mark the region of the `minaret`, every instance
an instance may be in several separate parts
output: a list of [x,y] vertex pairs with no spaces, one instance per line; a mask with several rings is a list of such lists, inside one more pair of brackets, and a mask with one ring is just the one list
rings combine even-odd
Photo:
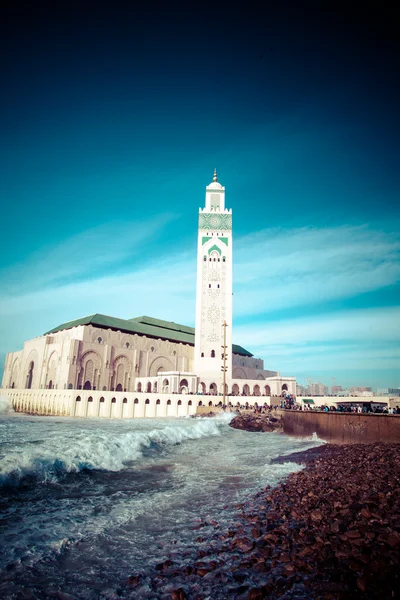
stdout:
[[227,367],[226,378],[227,382],[231,379],[232,373],[232,211],[225,208],[225,188],[218,181],[217,174],[215,169],[213,180],[206,189],[205,208],[199,210],[197,273],[196,306],[196,322],[194,368],[195,372],[206,385],[208,393],[210,383],[216,383],[219,394],[222,391],[222,358],[224,338],[224,320],[226,324]]

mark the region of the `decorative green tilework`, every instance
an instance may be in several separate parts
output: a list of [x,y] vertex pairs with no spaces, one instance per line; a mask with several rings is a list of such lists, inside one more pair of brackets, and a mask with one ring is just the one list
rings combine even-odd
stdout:
[[227,245],[228,247],[228,238],[222,237],[218,239],[220,239],[220,241],[221,241]]
[[210,237],[202,237],[202,245],[203,245],[209,241],[210,239]]
[[214,213],[199,213],[199,229],[208,230],[232,230],[232,215],[223,213],[222,214]]
[[215,250],[216,251],[221,255],[222,253],[220,249],[217,245],[213,245],[208,251],[208,255],[209,254],[213,251]]

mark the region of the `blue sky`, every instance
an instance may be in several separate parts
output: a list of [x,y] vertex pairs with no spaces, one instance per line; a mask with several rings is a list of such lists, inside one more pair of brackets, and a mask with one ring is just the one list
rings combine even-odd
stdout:
[[353,13],[339,3],[283,2],[279,7],[267,5],[264,17],[252,6],[203,5],[192,15],[193,7],[171,5],[154,13],[154,7],[132,11],[116,3],[113,8],[84,2],[79,9],[65,3],[32,2],[26,5],[11,3],[1,10],[1,72],[3,92],[0,102],[0,196],[2,200],[2,250],[0,254],[0,358],[59,323],[97,312],[127,318],[144,314],[194,325],[197,212],[216,166],[234,219],[234,340],[265,359],[266,367],[289,375],[343,385],[400,386],[399,87],[399,48],[392,14],[374,11],[368,4]]

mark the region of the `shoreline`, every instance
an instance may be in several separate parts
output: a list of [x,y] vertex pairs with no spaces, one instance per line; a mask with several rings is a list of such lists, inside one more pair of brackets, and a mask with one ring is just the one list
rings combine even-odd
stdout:
[[201,535],[202,524],[199,529],[197,558],[181,567],[168,560],[158,565],[142,591],[142,574],[132,575],[127,582],[133,597],[147,597],[177,600],[191,599],[196,600],[235,598],[242,600],[258,600],[263,598],[344,600],[350,598],[385,600],[399,598],[400,582],[400,444],[381,443],[342,445],[327,444],[274,459],[272,463],[293,462],[305,465],[304,469],[291,474],[274,488],[267,487],[239,506],[235,524],[223,532],[214,521],[214,533],[206,540]]

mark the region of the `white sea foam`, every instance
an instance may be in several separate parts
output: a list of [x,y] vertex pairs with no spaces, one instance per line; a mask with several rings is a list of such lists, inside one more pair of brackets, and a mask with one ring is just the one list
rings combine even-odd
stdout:
[[66,437],[64,429],[59,435],[47,439],[45,443],[34,441],[9,450],[0,463],[0,485],[9,484],[17,484],[23,477],[33,476],[40,482],[55,482],[68,473],[78,472],[84,469],[100,469],[110,471],[118,471],[142,457],[146,449],[178,444],[191,440],[197,440],[204,437],[219,436],[221,428],[228,420],[226,416],[212,419],[194,419],[181,424],[176,422],[172,425],[167,423],[150,430],[135,430],[118,433],[113,429],[95,428],[72,431]]
[[14,410],[9,400],[6,396],[0,396],[0,414],[13,413],[14,413]]

